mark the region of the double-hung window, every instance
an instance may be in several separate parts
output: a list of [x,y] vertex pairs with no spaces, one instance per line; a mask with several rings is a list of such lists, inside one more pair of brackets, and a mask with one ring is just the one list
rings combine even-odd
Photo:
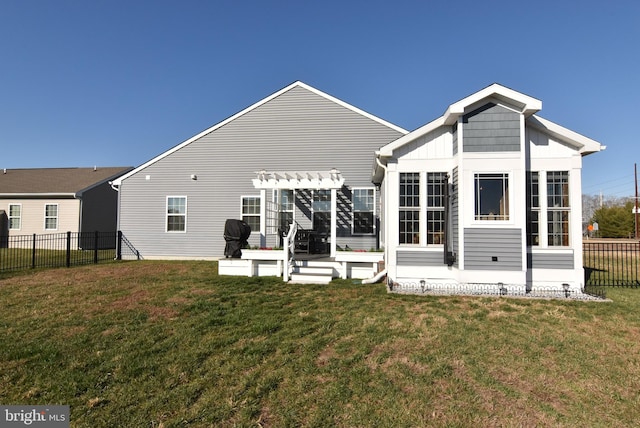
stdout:
[[569,189],[569,175],[568,171],[549,171],[547,174],[547,228],[548,246],[569,246],[569,222],[570,212]]
[[253,232],[260,231],[260,222],[261,200],[260,196],[241,196],[241,219],[248,224]]
[[447,185],[447,174],[439,171],[434,173],[427,173],[427,244],[444,244],[445,213],[445,185]]
[[475,220],[509,220],[509,177],[507,173],[476,173],[474,176],[475,198]]
[[166,232],[186,232],[187,199],[187,196],[167,196],[166,221]]
[[367,234],[373,234],[375,229],[374,225],[375,213],[375,188],[354,188],[352,192],[353,208],[353,234],[358,234],[362,235]]
[[45,230],[58,230],[58,204],[45,204]]
[[529,171],[527,174],[527,196],[527,246],[540,246],[540,205],[539,182],[539,172],[533,171]]
[[399,244],[420,244],[420,173],[410,172],[408,173],[400,173],[399,196]]
[[19,204],[9,204],[9,214],[8,218],[9,224],[9,230],[21,230],[21,214],[22,214],[21,210],[22,206]]

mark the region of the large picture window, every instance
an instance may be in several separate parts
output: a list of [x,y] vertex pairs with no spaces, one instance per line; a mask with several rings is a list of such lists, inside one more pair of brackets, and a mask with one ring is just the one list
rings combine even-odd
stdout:
[[9,214],[8,218],[9,224],[9,230],[21,230],[21,214],[22,214],[21,210],[22,206],[19,204],[10,204],[8,208],[9,208]]
[[420,244],[420,173],[400,173],[399,198],[399,244]]
[[475,186],[475,220],[509,220],[509,179],[507,173],[495,173],[491,174],[483,173],[479,173],[474,176]]
[[242,196],[241,207],[241,219],[248,224],[253,232],[260,231],[260,216],[261,200],[259,196]]
[[447,178],[446,173],[437,172],[435,173],[427,173],[427,244],[444,244],[445,210],[445,186],[447,182]]
[[186,232],[187,197],[182,196],[171,196],[167,198],[167,207],[166,214],[167,212],[166,232]]
[[45,230],[58,230],[58,204],[45,204]]
[[373,234],[375,229],[374,225],[375,213],[375,189],[371,188],[354,188],[352,192],[353,208],[353,234]]
[[569,175],[568,171],[549,171],[547,174],[547,234],[549,246],[569,246],[569,222],[570,212],[569,189]]

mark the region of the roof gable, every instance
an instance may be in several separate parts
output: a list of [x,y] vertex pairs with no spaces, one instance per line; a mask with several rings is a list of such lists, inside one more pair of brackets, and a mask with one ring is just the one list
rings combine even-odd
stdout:
[[598,142],[559,125],[555,123],[536,115],[532,115],[526,120],[527,125],[539,130],[570,145],[576,149],[580,154],[584,155],[605,150],[606,146],[602,145]]
[[403,134],[407,134],[409,131],[397,126],[325,93],[314,88],[300,81],[296,81],[290,85],[259,101],[254,104],[188,139],[183,142],[164,152],[119,178],[112,183],[118,187],[125,179],[137,173],[197,140],[211,133],[237,119],[253,111],[283,94],[295,88],[302,88],[322,97],[330,101],[362,116],[372,120],[380,124]]
[[113,179],[131,170],[133,167],[97,167],[93,168],[61,168],[7,169],[0,172],[0,195],[5,196],[54,195],[75,196],[98,185]]
[[380,149],[379,156],[391,156],[394,150],[412,141],[425,135],[442,126],[450,126],[457,122],[459,116],[472,112],[477,109],[490,102],[498,102],[506,105],[528,116],[538,111],[542,108],[542,102],[536,99],[495,83],[450,105],[442,116],[426,124],[386,145]]

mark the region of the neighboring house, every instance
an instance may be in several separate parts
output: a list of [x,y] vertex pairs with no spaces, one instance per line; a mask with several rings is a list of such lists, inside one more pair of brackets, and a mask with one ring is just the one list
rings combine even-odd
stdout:
[[[450,106],[443,116],[410,133],[298,81],[162,154],[112,182],[119,191],[119,228],[144,258],[217,258],[223,256],[225,219],[243,219],[252,226],[251,245],[266,247],[281,245],[290,222],[298,227],[298,236],[312,236],[313,251],[329,255],[329,276],[364,277],[357,269],[359,254],[346,255],[342,249],[366,250],[384,247],[385,272],[390,283],[469,284],[507,284],[519,287],[568,285],[579,290],[584,282],[581,252],[581,156],[605,149],[599,143],[535,115],[542,107],[541,101],[499,85],[494,84]],[[283,251],[282,256],[249,254],[242,260],[220,260],[221,273],[281,274],[288,279],[290,257]],[[374,263],[367,275],[374,275],[378,265]],[[374,258],[363,258],[370,267]]]
[[117,207],[117,196],[108,182],[131,170],[131,167],[97,167],[90,168],[7,169],[0,171],[0,211],[4,211],[4,229],[0,231],[0,236],[7,236],[57,233],[64,232],[107,232],[116,231]]

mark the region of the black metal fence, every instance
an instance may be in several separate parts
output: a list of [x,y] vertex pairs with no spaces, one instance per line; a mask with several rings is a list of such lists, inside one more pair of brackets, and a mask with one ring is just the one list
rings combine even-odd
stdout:
[[600,286],[605,287],[609,286],[640,287],[640,242],[626,241],[627,242],[613,241],[607,241],[603,242],[583,242],[583,264],[585,272],[585,286]]
[[140,258],[139,254],[124,237],[122,233],[118,232],[93,232],[44,234],[0,236],[0,272],[39,268],[67,267],[80,265],[95,264],[106,261],[121,260],[124,252],[130,258]]

